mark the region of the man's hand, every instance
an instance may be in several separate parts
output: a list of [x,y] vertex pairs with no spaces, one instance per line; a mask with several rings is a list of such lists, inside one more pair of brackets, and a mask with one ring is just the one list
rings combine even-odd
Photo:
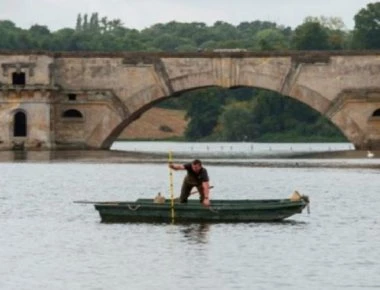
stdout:
[[204,198],[203,201],[203,205],[207,207],[211,206],[210,205],[210,200],[208,198]]
[[170,161],[168,165],[169,167],[170,168],[174,170],[183,170],[186,168],[181,164],[175,164],[171,162]]

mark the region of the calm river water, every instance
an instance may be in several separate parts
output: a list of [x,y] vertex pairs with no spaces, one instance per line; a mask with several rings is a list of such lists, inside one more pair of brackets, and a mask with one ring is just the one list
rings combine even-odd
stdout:
[[[101,162],[82,163],[68,162],[0,162],[0,228],[0,289],[209,289],[380,289],[380,169],[346,168],[295,168],[220,166],[206,164],[213,186],[212,197],[229,199],[248,198],[281,198],[289,196],[295,189],[311,198],[311,212],[309,216],[306,212],[279,223],[213,224],[172,225],[168,224],[102,224],[94,206],[72,203],[76,200],[134,200],[140,197],[154,197],[159,191],[167,195],[169,184],[168,169],[166,164],[107,163],[105,159]],[[174,191],[179,191],[184,172],[174,172]]]

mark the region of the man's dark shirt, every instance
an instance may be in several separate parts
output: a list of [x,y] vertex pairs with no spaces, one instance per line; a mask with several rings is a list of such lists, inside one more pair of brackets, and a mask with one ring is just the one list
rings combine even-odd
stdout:
[[195,178],[198,182],[202,183],[203,182],[208,182],[209,180],[208,174],[206,169],[202,167],[199,173],[195,173],[192,169],[191,163],[188,163],[183,165],[186,170],[187,170],[187,174],[191,177]]

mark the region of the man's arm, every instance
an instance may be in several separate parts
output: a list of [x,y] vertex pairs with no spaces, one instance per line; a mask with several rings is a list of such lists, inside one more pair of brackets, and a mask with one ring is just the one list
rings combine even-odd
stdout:
[[202,185],[204,196],[203,204],[206,206],[209,206],[210,204],[210,198],[209,194],[210,196],[209,190],[210,186],[208,181],[206,182],[207,181],[203,182],[202,181]]
[[210,186],[208,181],[206,182],[202,182],[203,191],[205,198],[209,199],[209,190]]
[[180,164],[169,163],[169,168],[173,169],[174,170],[185,170],[185,169],[184,165]]

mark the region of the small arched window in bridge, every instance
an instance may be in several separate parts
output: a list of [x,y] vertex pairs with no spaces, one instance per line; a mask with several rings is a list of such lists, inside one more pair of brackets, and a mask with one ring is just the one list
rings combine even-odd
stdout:
[[19,111],[15,113],[14,118],[14,131],[13,133],[14,137],[26,137],[27,135],[27,120],[25,112]]
[[372,117],[380,117],[380,109],[377,109],[377,111],[376,109],[372,115]]
[[69,118],[82,119],[83,117],[82,113],[79,111],[74,109],[71,109],[64,111],[62,115],[63,118]]

